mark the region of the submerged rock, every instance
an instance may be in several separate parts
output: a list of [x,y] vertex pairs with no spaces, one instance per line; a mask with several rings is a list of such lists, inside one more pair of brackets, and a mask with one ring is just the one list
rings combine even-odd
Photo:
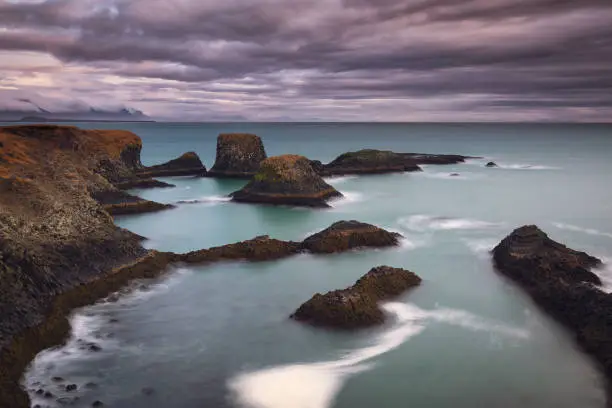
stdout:
[[290,317],[295,320],[314,325],[342,329],[353,329],[366,327],[383,323],[386,316],[379,306],[379,302],[398,296],[421,283],[421,279],[415,274],[407,270],[385,266],[379,266],[372,269],[358,280],[354,285],[346,289],[332,291],[322,295],[318,293],[298,308]]
[[259,169],[260,163],[267,158],[263,144],[260,138],[253,134],[243,134],[235,133],[233,134],[219,134],[217,141],[216,160],[209,172],[209,176],[220,177],[251,178]]
[[484,166],[487,167],[498,167],[498,165],[494,162],[489,162]]
[[340,252],[356,248],[365,247],[382,247],[395,246],[399,245],[400,234],[387,231],[373,225],[353,220],[349,221],[340,221],[333,224],[326,229],[310,236],[304,240],[302,244],[305,249],[314,253],[327,253]]
[[206,168],[201,161],[198,155],[194,152],[188,152],[175,159],[169,161],[165,163],[144,168],[138,172],[139,176],[148,178],[152,177],[183,176],[187,176],[191,175],[196,176],[203,176],[207,173]]
[[97,400],[92,403],[92,407],[103,407],[104,405],[105,404],[101,401]]
[[517,284],[544,310],[573,332],[579,345],[599,362],[608,380],[608,399],[612,388],[612,296],[599,289],[602,280],[590,269],[601,265],[601,260],[585,253],[571,249],[551,239],[534,224],[518,228],[505,238],[501,242],[493,251],[493,259],[496,269]]
[[338,191],[324,181],[313,169],[308,159],[302,156],[294,155],[285,155],[268,158],[262,162],[259,170],[248,184],[240,190],[231,194],[233,201],[242,202],[319,207],[328,207],[327,200],[342,196]]

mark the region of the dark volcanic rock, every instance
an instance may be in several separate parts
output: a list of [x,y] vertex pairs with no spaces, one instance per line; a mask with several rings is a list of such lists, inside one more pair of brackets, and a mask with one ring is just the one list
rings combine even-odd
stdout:
[[258,172],[248,184],[240,190],[231,194],[233,201],[244,202],[319,207],[328,207],[326,201],[334,197],[342,196],[338,191],[324,181],[313,169],[308,159],[302,156],[294,155],[284,155],[269,158],[263,161]]
[[259,170],[260,163],[267,158],[263,144],[261,140],[258,136],[251,134],[219,134],[217,141],[216,161],[211,169],[208,176],[221,177],[250,178]]
[[351,249],[363,247],[382,247],[395,246],[399,244],[400,234],[389,232],[373,225],[351,220],[353,221],[340,221],[335,223],[326,229],[310,236],[304,240],[302,244],[305,249],[314,253],[329,253],[346,251]]
[[398,172],[413,171],[421,171],[420,167],[412,161],[405,158],[404,155],[390,151],[385,151],[370,149],[366,149],[354,152],[344,153],[328,164],[324,166],[323,175],[330,175],[359,174],[372,174]]
[[69,392],[77,390],[77,385],[75,384],[68,384],[70,385],[66,385],[65,389],[68,393]]
[[153,177],[176,176],[187,176],[191,175],[196,176],[205,176],[207,172],[205,167],[198,156],[195,152],[188,152],[175,159],[169,161],[165,163],[144,168],[138,172],[139,176],[148,178]]
[[567,327],[575,334],[578,344],[599,362],[608,379],[608,401],[610,396],[612,373],[612,297],[598,288],[601,279],[589,270],[602,264],[600,260],[585,253],[573,250],[551,239],[533,224],[516,229],[493,250],[493,258],[496,269],[523,288],[539,306]]
[[414,171],[421,171],[420,164],[433,164],[437,165],[448,164],[454,164],[464,162],[466,158],[470,157],[458,155],[444,155],[412,153],[398,153],[390,151],[377,150],[373,149],[365,149],[360,151],[344,153],[328,164],[323,166],[323,170],[319,169],[319,173],[325,176],[335,175],[358,174],[371,174]]
[[489,162],[484,166],[487,167],[498,167],[498,165],[494,162]]
[[105,404],[101,401],[97,400],[92,403],[92,407],[103,407],[104,405]]
[[332,291],[322,295],[318,293],[298,308],[290,318],[317,326],[322,326],[343,329],[353,329],[371,326],[383,323],[385,319],[384,313],[379,306],[379,302],[398,296],[409,289],[419,285],[421,280],[417,275],[407,270],[385,266],[380,266],[372,269],[362,277],[352,286],[346,289]]
[[141,179],[137,178],[132,180],[128,180],[120,183],[116,183],[115,186],[119,189],[123,190],[132,189],[138,189],[161,188],[166,188],[175,187],[175,185],[161,181],[151,178],[147,178]]
[[120,190],[108,190],[106,191],[100,191],[92,194],[92,196],[96,201],[102,205],[104,209],[111,215],[122,215],[155,212],[173,208],[173,205],[159,203],[143,199],[137,196],[132,195]]

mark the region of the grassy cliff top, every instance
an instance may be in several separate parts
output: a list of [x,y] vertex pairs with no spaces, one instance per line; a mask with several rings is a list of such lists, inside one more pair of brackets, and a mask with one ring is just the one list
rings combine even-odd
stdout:
[[297,181],[302,179],[305,177],[309,177],[316,175],[312,169],[309,161],[306,157],[298,155],[288,154],[286,155],[276,156],[268,158],[261,162],[259,171],[256,174],[254,178],[257,181]]
[[261,141],[260,137],[254,134],[244,133],[223,133],[218,136],[218,141],[226,143],[240,143],[256,141]]

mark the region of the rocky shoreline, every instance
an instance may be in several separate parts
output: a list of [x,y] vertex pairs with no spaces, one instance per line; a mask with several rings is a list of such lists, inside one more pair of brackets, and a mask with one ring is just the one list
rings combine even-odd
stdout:
[[590,270],[601,265],[603,261],[585,253],[571,249],[549,238],[547,234],[534,225],[528,225],[516,229],[496,246],[492,251],[494,265],[497,270],[524,290],[538,306],[571,331],[579,346],[597,361],[607,379],[608,406],[612,406],[612,296],[601,289],[601,279]]

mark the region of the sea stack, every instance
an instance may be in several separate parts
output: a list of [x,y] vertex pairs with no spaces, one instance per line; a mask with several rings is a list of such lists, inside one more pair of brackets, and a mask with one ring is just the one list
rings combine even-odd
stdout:
[[387,231],[374,225],[353,220],[349,221],[340,221],[333,224],[324,230],[310,236],[303,241],[302,245],[305,250],[314,253],[328,253],[341,252],[357,248],[374,247],[387,247],[399,245],[400,234]]
[[374,174],[413,171],[419,171],[422,169],[411,160],[407,159],[404,155],[390,151],[377,150],[371,149],[366,149],[353,152],[349,152],[341,155],[328,164],[324,166],[323,175],[330,175],[363,174]]
[[324,181],[312,168],[308,159],[298,155],[283,155],[269,158],[261,162],[259,170],[245,187],[231,194],[233,201],[241,202],[318,207],[328,207],[327,200],[343,195]]
[[387,266],[379,266],[372,269],[363,276],[352,286],[346,289],[332,291],[322,295],[318,293],[302,305],[291,315],[292,319],[316,326],[328,327],[338,329],[354,329],[377,325],[385,322],[385,315],[379,306],[379,302],[398,296],[421,283],[421,279],[414,273],[404,269]]
[[251,178],[258,170],[262,161],[266,159],[266,153],[261,138],[253,134],[244,134],[234,133],[232,134],[219,134],[217,141],[216,160],[213,166],[210,170],[209,175],[213,177]]

